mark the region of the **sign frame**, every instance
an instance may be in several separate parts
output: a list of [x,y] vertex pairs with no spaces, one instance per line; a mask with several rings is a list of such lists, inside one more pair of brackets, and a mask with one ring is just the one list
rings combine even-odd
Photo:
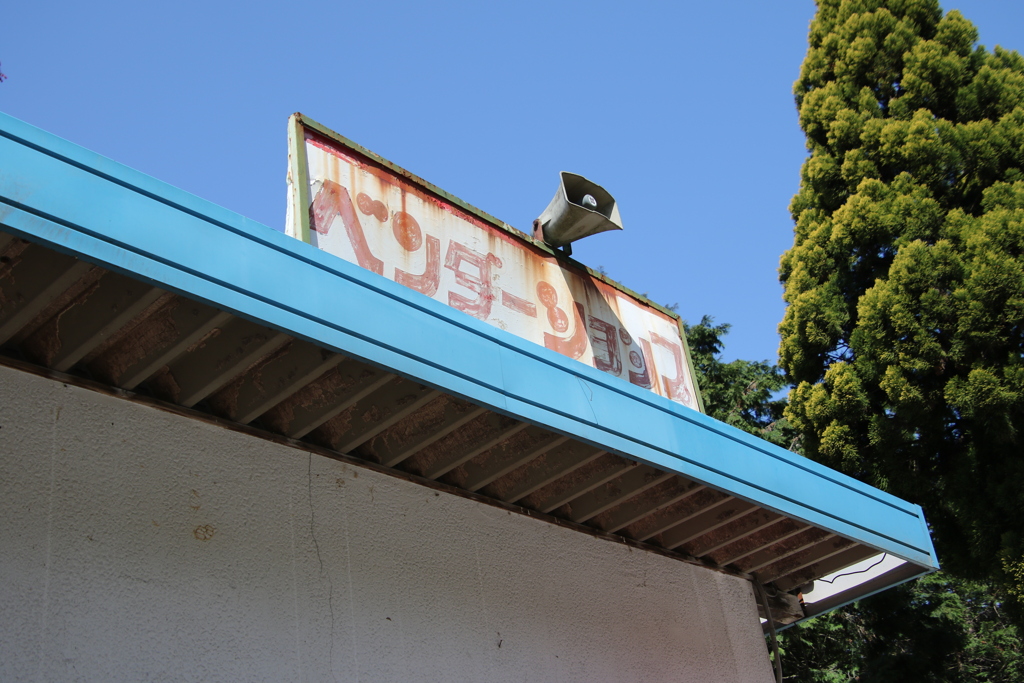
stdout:
[[690,377],[697,411],[706,414],[702,393],[695,370],[682,318],[674,311],[653,301],[618,282],[574,259],[565,253],[502,221],[438,187],[336,132],[296,111],[288,119],[288,187],[289,197],[286,224],[296,226],[294,237],[312,246],[312,228],[309,210],[299,211],[297,216],[292,215],[292,207],[309,207],[311,203],[309,164],[305,141],[307,132],[360,157],[420,191],[454,207],[530,248],[543,252],[545,256],[554,258],[560,267],[603,283],[634,302],[652,309],[673,321],[678,332],[683,354],[683,362]]

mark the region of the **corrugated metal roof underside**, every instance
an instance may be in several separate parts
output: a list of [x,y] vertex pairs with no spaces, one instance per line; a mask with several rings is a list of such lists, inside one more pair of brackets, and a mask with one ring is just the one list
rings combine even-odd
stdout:
[[921,508],[585,365],[484,323],[389,280],[0,113],[0,356],[11,365],[149,403],[345,459],[521,512],[762,581],[780,588],[772,608],[790,609],[783,622],[802,615],[788,591],[881,550],[906,560],[905,569],[836,595],[824,609],[938,567]]
[[876,549],[685,478],[494,411],[249,320],[0,231],[0,353],[56,371],[69,373],[314,445],[634,541],[727,570],[752,574],[784,593],[877,553]]

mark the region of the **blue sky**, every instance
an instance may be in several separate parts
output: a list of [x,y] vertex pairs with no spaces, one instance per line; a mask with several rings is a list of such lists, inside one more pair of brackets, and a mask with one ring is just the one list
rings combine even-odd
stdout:
[[[523,231],[551,200],[561,169],[581,174],[605,186],[619,202],[626,231],[599,235],[574,244],[574,257],[664,304],[679,304],[679,313],[694,323],[705,313],[732,324],[727,358],[775,359],[783,305],[776,273],[779,255],[792,244],[792,224],[787,210],[805,153],[791,93],[806,47],[806,31],[815,9],[812,0],[692,2],[436,2],[428,3],[268,2],[51,2],[7,0],[0,16],[0,63],[9,80],[0,85],[0,110],[278,229],[285,218],[286,122],[290,112],[301,112]],[[978,26],[982,44],[1024,50],[1024,3],[1001,0],[961,0],[942,7],[959,9]]]

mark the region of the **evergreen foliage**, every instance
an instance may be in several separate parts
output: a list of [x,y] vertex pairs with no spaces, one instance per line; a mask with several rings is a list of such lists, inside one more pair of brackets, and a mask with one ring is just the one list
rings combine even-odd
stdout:
[[[780,273],[788,306],[781,328],[780,362],[795,385],[785,415],[801,435],[804,454],[925,507],[943,567],[963,580],[999,582],[1010,594],[1024,595],[1024,336],[1024,60],[1016,52],[978,47],[975,27],[955,10],[943,16],[936,0],[821,0],[809,33],[809,49],[794,91],[810,154],[803,168],[801,188],[790,205],[796,225],[794,246],[782,258]],[[961,583],[953,594],[982,585]]]
[[[895,588],[787,630],[780,635],[785,680],[802,683],[842,683],[855,680],[883,683],[986,681],[992,683],[1011,683],[1024,680],[1024,641],[1021,631],[1008,617],[993,586],[983,583],[959,580],[943,572]],[[685,328],[708,415],[783,446],[794,446],[795,433],[782,415],[786,402],[775,397],[786,382],[780,369],[765,361],[735,360],[725,364],[721,357],[729,324],[717,324],[707,315],[697,324]]]
[[695,369],[706,413],[714,418],[786,448],[793,448],[796,444],[796,435],[783,416],[785,400],[774,396],[788,384],[779,367],[764,361],[735,360],[725,364],[720,358],[724,345],[722,339],[730,329],[730,324],[715,324],[713,318],[705,315],[697,325],[684,324],[689,350]]
[[961,581],[941,572],[889,590],[845,608],[822,616],[786,631],[781,634],[785,680],[806,683],[839,683],[849,681],[870,681],[874,683],[959,683],[965,681],[1015,683],[1024,680],[1024,643],[1019,629],[1006,617],[988,584]]

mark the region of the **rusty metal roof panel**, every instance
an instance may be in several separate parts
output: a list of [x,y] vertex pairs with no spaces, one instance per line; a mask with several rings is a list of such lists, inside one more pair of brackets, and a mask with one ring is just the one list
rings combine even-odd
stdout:
[[[493,504],[762,581],[783,596],[796,593],[807,583],[884,552],[907,561],[906,568],[887,574],[894,583],[938,567],[920,508],[774,446],[669,400],[521,339],[346,262],[0,114],[0,361],[133,396],[199,417],[210,415],[272,438],[299,440],[306,446]],[[791,598],[779,618],[791,622],[806,615]],[[829,598],[828,606],[859,594],[856,586]]]

